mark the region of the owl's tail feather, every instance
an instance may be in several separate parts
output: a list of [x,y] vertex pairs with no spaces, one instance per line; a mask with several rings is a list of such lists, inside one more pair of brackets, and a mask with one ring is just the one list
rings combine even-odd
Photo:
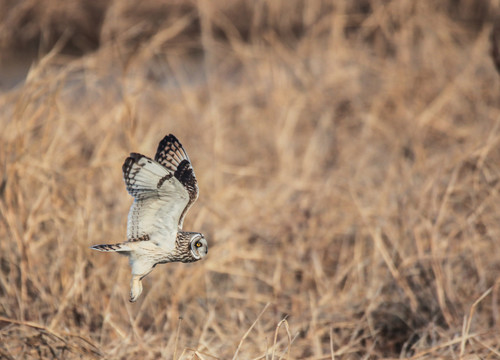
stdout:
[[98,251],[109,252],[126,252],[131,250],[130,247],[123,243],[120,243],[116,244],[104,244],[94,245],[90,248]]

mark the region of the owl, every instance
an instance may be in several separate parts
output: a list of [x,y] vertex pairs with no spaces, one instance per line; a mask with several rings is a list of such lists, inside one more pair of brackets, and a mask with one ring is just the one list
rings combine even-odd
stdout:
[[127,233],[127,241],[121,243],[94,245],[91,249],[107,252],[116,252],[123,255],[128,256],[132,274],[131,280],[130,301],[135,302],[143,291],[142,279],[150,273],[156,265],[173,262],[194,262],[200,260],[206,256],[208,252],[207,242],[203,234],[196,232],[190,232],[182,231],[183,222],[187,212],[198,197],[199,191],[196,178],[189,157],[181,144],[174,135],[168,134],[159,144],[154,160],[138,153],[131,153],[122,166],[123,176],[127,191],[135,199],[128,214]]

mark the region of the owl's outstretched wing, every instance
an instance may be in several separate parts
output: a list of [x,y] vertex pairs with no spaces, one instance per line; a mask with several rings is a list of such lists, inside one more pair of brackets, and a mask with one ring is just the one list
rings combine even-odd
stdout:
[[136,241],[151,240],[166,249],[171,249],[175,247],[175,242],[179,221],[190,199],[189,195],[182,183],[176,178],[174,171],[143,155],[135,153],[131,153],[124,163],[122,169],[127,190],[135,199],[130,209],[128,217],[127,235],[128,241]]
[[192,165],[188,156],[182,145],[174,135],[170,134],[165,136],[159,144],[155,157],[155,161],[163,166],[170,171],[183,187],[187,194],[189,199],[179,218],[178,229],[181,230],[185,216],[189,209],[198,197],[199,191],[198,185]]

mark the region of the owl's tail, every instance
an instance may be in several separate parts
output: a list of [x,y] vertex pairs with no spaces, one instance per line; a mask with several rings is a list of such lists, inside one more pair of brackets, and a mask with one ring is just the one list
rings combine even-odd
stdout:
[[94,245],[90,247],[91,249],[104,252],[126,252],[131,250],[130,247],[123,243],[120,243],[116,244],[104,244]]

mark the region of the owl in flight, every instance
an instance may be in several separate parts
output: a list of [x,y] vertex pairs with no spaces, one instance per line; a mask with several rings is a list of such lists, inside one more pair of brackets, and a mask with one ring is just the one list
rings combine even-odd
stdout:
[[95,250],[107,252],[116,252],[128,256],[132,271],[130,301],[134,303],[142,292],[142,279],[150,273],[157,264],[173,262],[195,262],[205,257],[208,251],[207,241],[202,233],[182,231],[183,220],[187,212],[198,197],[199,191],[196,178],[189,157],[180,143],[174,135],[170,134],[164,137],[159,144],[154,160],[137,153],[131,153],[122,166],[123,175],[127,190],[134,200],[128,215],[127,241],[122,243],[95,245],[90,247]]

